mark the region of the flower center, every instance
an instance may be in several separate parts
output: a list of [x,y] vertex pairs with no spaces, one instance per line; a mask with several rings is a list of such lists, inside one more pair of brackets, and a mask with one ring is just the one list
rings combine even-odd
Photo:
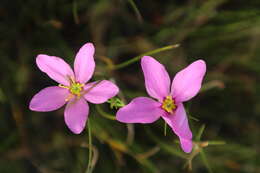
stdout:
[[59,87],[68,89],[70,92],[70,93],[66,99],[64,100],[67,101],[68,101],[72,99],[73,98],[75,97],[73,96],[77,96],[78,100],[80,98],[82,94],[85,94],[81,91],[83,91],[84,84],[79,83],[75,81],[72,77],[69,78],[70,82],[70,86],[67,86],[60,84],[59,83]]
[[174,100],[173,100],[171,96],[166,96],[166,97],[163,101],[162,106],[162,110],[163,108],[166,112],[170,113],[174,113],[173,112],[177,107]]
[[71,83],[70,88],[69,86],[69,90],[73,95],[77,95],[79,97],[81,95],[81,91],[82,91],[84,85],[80,83],[74,82],[76,83]]

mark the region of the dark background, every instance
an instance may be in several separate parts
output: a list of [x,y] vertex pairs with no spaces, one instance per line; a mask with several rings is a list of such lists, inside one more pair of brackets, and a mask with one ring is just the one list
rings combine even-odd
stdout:
[[[202,150],[198,148],[191,155],[187,155],[181,151],[176,137],[169,128],[165,137],[163,120],[147,125],[127,125],[103,117],[107,114],[115,115],[116,109],[111,110],[108,103],[97,106],[92,104],[89,118],[91,122],[94,153],[93,163],[95,167],[93,172],[122,172],[126,173],[153,172],[171,173],[176,172],[189,172],[186,162],[192,160],[192,172],[245,173],[255,173],[260,172],[260,132],[260,43],[260,0],[166,0],[162,1],[148,0],[99,0],[95,1],[85,0],[0,0],[0,141],[0,173],[64,173],[79,173],[84,172],[88,163],[88,134],[86,130],[79,135],[72,134],[65,125],[63,118],[63,109],[47,113],[33,112],[29,110],[28,105],[32,96],[45,87],[57,84],[38,69],[35,63],[35,57],[41,53],[62,57],[66,61],[72,65],[75,54],[82,45],[87,42],[93,42],[96,49],[95,60],[97,65],[94,78],[102,78],[114,80],[121,89],[120,98],[124,98],[127,104],[133,97],[146,95],[143,76],[139,61],[126,67],[116,70],[111,70],[111,64],[119,64],[148,51],[173,44],[181,44],[178,48],[158,53],[152,56],[165,65],[171,77],[178,71],[193,61],[201,58],[207,62],[207,72],[201,92],[185,105],[190,117],[189,121],[195,137],[204,123],[205,128],[200,141],[209,141],[209,145]],[[202,143],[194,138],[195,145],[200,146],[207,143]]]

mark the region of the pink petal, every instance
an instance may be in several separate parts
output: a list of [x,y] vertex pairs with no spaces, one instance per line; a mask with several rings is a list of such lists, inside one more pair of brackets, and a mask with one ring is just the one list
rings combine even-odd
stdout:
[[94,72],[95,67],[94,56],[95,48],[94,50],[94,45],[91,43],[87,43],[81,47],[76,56],[74,63],[74,69],[77,82],[84,83],[86,83],[92,76]]
[[116,115],[116,119],[121,122],[128,123],[151,123],[157,120],[161,116],[163,112],[161,108],[160,107],[161,103],[157,102],[150,98],[144,97],[138,97],[134,99],[127,105],[118,110],[118,111]]
[[187,139],[183,138],[180,137],[180,140],[181,146],[184,152],[189,153],[192,151],[193,145],[192,140],[191,139]]
[[69,92],[67,89],[56,86],[51,86],[53,87],[48,87],[43,89],[35,95],[34,96],[31,101],[29,107],[31,110],[36,111],[44,112],[51,111],[55,110],[63,106],[66,102],[65,100],[69,94]]
[[74,74],[70,66],[62,59],[58,57],[39,54],[36,59],[36,63],[40,70],[44,72],[51,78],[57,82],[64,85],[69,86],[70,84],[69,79],[70,77],[74,78]]
[[182,103],[181,103],[177,105],[177,109],[175,113],[171,115],[165,113],[162,117],[166,122],[172,129],[176,135],[180,138],[181,145],[183,150],[186,152],[190,152],[192,148],[192,143],[191,138],[192,140],[192,135],[191,131],[189,127],[188,121],[185,110]]
[[75,98],[76,99],[72,99],[66,106],[64,115],[65,121],[65,122],[68,127],[73,133],[78,134],[82,132],[85,126],[87,119],[89,111],[89,107],[86,101],[82,98],[79,99]]
[[[109,99],[115,96],[119,91],[118,87],[113,83],[107,80],[103,80],[99,82],[94,82],[86,84],[84,88],[85,92],[86,90],[87,92],[84,96],[86,100],[92,103],[96,104],[100,104],[105,102]],[[94,88],[91,88],[92,87]]]
[[188,100],[195,96],[199,91],[201,87],[202,81],[206,71],[206,65],[204,61],[202,60],[197,60],[184,69],[177,73],[173,80],[172,86],[171,88],[171,92],[173,96],[176,100],[178,102],[183,102]]
[[141,64],[144,75],[145,81],[146,90],[150,96],[160,100],[161,101],[170,93],[169,89],[170,85],[170,79],[168,74],[164,66],[157,61],[153,58],[148,56],[144,56],[141,61]]

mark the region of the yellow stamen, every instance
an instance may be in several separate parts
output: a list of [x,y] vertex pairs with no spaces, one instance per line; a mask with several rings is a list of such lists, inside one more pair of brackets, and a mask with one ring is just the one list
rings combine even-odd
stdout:
[[175,101],[173,100],[171,96],[167,96],[164,100],[162,104],[162,108],[167,112],[169,113],[173,113],[173,112],[176,108],[178,106],[175,105]]
[[67,98],[65,100],[66,102],[72,99],[74,96],[73,94],[69,94]]
[[64,88],[69,89],[69,87],[61,84],[57,85],[62,88]]
[[68,76],[68,77],[70,84],[76,83],[76,82],[72,76]]

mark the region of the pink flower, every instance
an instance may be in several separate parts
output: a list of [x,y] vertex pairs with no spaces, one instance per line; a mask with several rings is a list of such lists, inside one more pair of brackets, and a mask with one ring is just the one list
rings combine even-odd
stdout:
[[52,79],[59,83],[59,86],[54,86],[48,87],[43,89],[32,98],[29,108],[34,111],[46,112],[55,110],[61,108],[65,103],[66,105],[64,114],[65,122],[68,127],[73,133],[77,134],[81,133],[85,126],[88,117],[89,111],[89,107],[87,101],[96,104],[104,103],[110,98],[115,96],[119,90],[117,86],[108,80],[104,80],[95,82],[87,83],[93,75],[95,67],[94,57],[94,53],[95,49],[92,43],[88,43],[81,47],[81,48],[77,54],[74,63],[74,73],[71,68],[65,61],[60,58],[54,56],[50,56],[41,54],[37,56],[36,63],[40,70],[46,73]]
[[[187,153],[191,152],[192,148],[192,134],[188,125],[188,121],[184,107],[182,102],[188,101],[198,93],[201,87],[202,80],[205,74],[206,70],[206,63],[202,60],[198,60],[194,62],[184,69],[177,73],[173,80],[172,85],[169,76],[164,66],[151,57],[147,56],[144,56],[141,61],[141,64],[144,75],[146,89],[149,95],[155,99],[157,99],[157,101],[147,97],[138,97],[132,100],[129,104],[122,108],[117,112],[116,119],[121,122],[128,123],[151,123],[157,120],[161,117],[165,120],[167,124],[171,127],[175,134],[179,137],[182,149]],[[171,83],[171,89],[169,88]]]

